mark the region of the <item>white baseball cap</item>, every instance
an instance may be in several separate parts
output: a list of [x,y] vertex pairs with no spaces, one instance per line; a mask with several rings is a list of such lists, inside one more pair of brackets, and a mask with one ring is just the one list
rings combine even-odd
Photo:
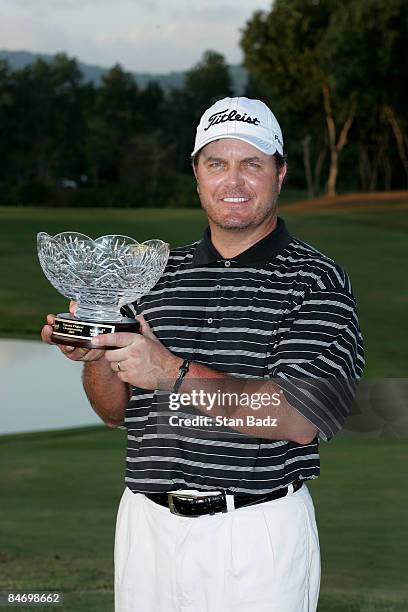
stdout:
[[282,131],[276,118],[269,108],[262,101],[240,97],[231,98],[227,97],[217,102],[204,112],[197,129],[194,149],[191,155],[194,156],[202,147],[215,140],[226,138],[232,138],[244,141],[252,145],[265,154],[272,155],[277,152],[283,156],[283,142]]

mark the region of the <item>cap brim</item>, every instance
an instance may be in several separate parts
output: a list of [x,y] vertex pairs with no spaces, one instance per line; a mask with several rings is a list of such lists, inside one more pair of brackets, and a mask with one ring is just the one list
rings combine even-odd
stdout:
[[244,134],[230,134],[226,135],[215,135],[201,142],[196,147],[191,154],[191,157],[195,157],[196,153],[208,144],[217,140],[226,139],[235,139],[240,140],[246,142],[250,144],[262,152],[268,155],[272,155],[277,152],[283,155],[283,151],[281,147],[272,143],[268,142],[256,137]]

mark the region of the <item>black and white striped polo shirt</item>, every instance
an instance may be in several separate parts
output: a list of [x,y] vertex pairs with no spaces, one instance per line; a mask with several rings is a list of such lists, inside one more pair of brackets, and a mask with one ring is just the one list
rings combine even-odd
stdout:
[[[351,284],[345,272],[334,261],[288,233],[284,221],[279,218],[275,230],[243,253],[229,260],[224,259],[212,245],[209,227],[200,242],[172,250],[164,274],[156,286],[133,307],[135,313],[144,315],[158,338],[173,353],[235,377],[262,379],[279,378],[284,389],[287,381],[297,379],[359,379],[364,365],[363,346]],[[264,493],[288,484],[297,478],[308,480],[319,476],[318,438],[305,446],[291,441],[262,439],[231,432],[231,437],[224,436],[222,443],[212,436],[195,435],[192,429],[174,428],[170,431],[159,426],[161,393],[135,388],[126,411],[125,424],[128,434],[126,485],[135,492],[159,492],[190,488],[205,490],[222,488],[231,493]],[[341,428],[347,415],[347,407],[333,395],[297,388],[285,390],[288,401],[318,428],[320,437],[327,441]]]

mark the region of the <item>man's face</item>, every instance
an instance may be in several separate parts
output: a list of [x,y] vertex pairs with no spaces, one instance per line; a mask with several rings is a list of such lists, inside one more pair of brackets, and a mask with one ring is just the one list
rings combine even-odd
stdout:
[[238,230],[259,229],[269,224],[276,216],[276,203],[286,171],[286,165],[278,173],[275,159],[271,156],[264,154],[248,143],[232,138],[212,142],[205,146],[201,152],[195,172],[202,207],[206,212],[210,222],[223,229],[230,230]]

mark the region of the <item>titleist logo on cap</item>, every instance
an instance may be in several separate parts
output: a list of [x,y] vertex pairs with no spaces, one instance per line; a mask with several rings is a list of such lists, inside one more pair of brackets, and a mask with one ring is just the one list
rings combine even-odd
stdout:
[[213,141],[223,139],[236,139],[246,142],[267,155],[272,155],[276,152],[283,156],[283,141],[281,129],[275,116],[266,104],[259,100],[250,99],[245,97],[225,98],[217,101],[203,113],[197,128],[196,137],[192,157],[196,155],[199,150]]
[[228,109],[217,112],[211,115],[208,119],[208,126],[204,128],[204,132],[214,125],[225,122],[230,121],[237,121],[247,123],[254,125],[260,125],[260,120],[256,117],[251,117],[245,113],[243,115],[239,114],[236,110],[232,110],[227,114]]

